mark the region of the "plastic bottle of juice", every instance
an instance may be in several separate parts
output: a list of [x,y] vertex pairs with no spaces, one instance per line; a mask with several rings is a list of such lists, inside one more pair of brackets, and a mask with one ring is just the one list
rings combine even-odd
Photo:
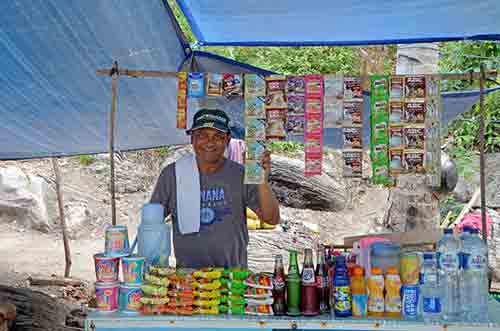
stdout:
[[367,314],[367,301],[368,299],[364,275],[364,271],[362,267],[357,266],[353,268],[353,274],[351,278],[352,307],[352,313],[353,317],[365,317]]
[[367,285],[368,297],[368,316],[373,317],[384,317],[384,279],[381,268],[373,267],[371,270],[371,275],[368,279]]
[[400,294],[401,286],[401,280],[398,271],[396,267],[389,267],[386,274],[385,281],[385,288],[386,292],[385,299],[385,317],[401,317],[401,313],[402,303]]

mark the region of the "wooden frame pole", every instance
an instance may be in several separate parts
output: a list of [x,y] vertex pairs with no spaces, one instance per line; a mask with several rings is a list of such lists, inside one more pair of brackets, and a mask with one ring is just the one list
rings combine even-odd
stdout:
[[480,151],[480,190],[482,234],[484,242],[487,243],[487,236],[486,207],[486,200],[485,167],[485,119],[484,94],[485,72],[484,64],[482,62],[480,65],[480,76],[479,80],[480,86],[480,101],[479,105],[480,109],[480,125],[479,127],[480,143],[479,147]]
[[60,170],[57,157],[51,159],[55,176],[56,192],[58,202],[58,206],[63,239],[64,248],[65,256],[65,268],[64,277],[66,278],[70,277],[71,265],[72,265],[70,247],[66,224],[64,208],[64,203],[62,190],[61,177]]
[[116,211],[115,188],[115,175],[114,144],[115,132],[116,110],[117,81],[119,76],[118,65],[115,60],[112,70],[110,72],[112,79],[112,100],[110,116],[109,123],[109,146],[110,168],[110,185],[112,217],[112,225],[115,226],[116,224]]

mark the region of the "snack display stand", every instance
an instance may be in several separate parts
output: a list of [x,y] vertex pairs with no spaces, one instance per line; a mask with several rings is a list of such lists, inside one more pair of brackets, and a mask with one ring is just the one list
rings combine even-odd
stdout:
[[420,320],[413,321],[397,319],[356,319],[352,318],[342,319],[335,319],[328,315],[322,315],[318,317],[275,317],[241,316],[220,315],[216,316],[179,316],[167,315],[147,316],[118,313],[105,314],[101,313],[90,313],[85,324],[85,331],[130,331],[134,330],[149,331],[163,331],[176,329],[180,331],[195,330],[209,330],[228,329],[239,330],[272,329],[295,330],[299,329],[318,330],[357,330],[362,331],[366,330],[395,331],[455,331],[468,330],[472,331],[493,330],[500,330],[500,303],[492,300],[489,307],[489,321],[482,323],[456,322],[445,323],[426,323]]

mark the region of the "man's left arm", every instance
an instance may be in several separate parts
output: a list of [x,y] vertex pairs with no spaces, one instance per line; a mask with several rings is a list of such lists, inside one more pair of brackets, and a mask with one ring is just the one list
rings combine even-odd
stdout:
[[267,150],[263,156],[262,161],[262,165],[265,171],[265,178],[264,183],[257,185],[257,191],[259,203],[259,209],[257,213],[260,219],[266,223],[272,225],[276,225],[280,223],[280,217],[279,204],[276,198],[268,181],[269,174],[271,169],[271,161],[270,154]]

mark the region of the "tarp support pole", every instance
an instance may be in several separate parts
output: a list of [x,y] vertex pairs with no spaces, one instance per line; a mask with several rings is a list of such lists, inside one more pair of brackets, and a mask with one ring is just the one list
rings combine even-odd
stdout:
[[64,277],[66,278],[70,277],[71,265],[72,265],[70,247],[68,236],[66,223],[64,209],[64,204],[61,181],[62,182],[58,160],[56,157],[51,159],[55,176],[56,192],[58,203],[59,214],[62,231],[63,240],[65,256],[65,268]]
[[111,183],[110,183],[112,218],[112,225],[115,226],[116,224],[116,211],[115,188],[115,171],[114,148],[115,127],[116,115],[116,103],[117,85],[117,81],[119,76],[118,65],[117,61],[115,61],[112,68],[110,72],[112,79],[112,100],[110,116],[109,131],[109,146],[110,168],[110,177]]
[[480,77],[479,81],[480,85],[480,101],[479,105],[480,109],[480,128],[479,126],[480,143],[479,147],[480,151],[480,186],[481,210],[482,232],[483,239],[486,244],[487,242],[487,236],[486,207],[485,172],[485,119],[484,94],[485,72],[484,64],[482,62],[480,65]]

